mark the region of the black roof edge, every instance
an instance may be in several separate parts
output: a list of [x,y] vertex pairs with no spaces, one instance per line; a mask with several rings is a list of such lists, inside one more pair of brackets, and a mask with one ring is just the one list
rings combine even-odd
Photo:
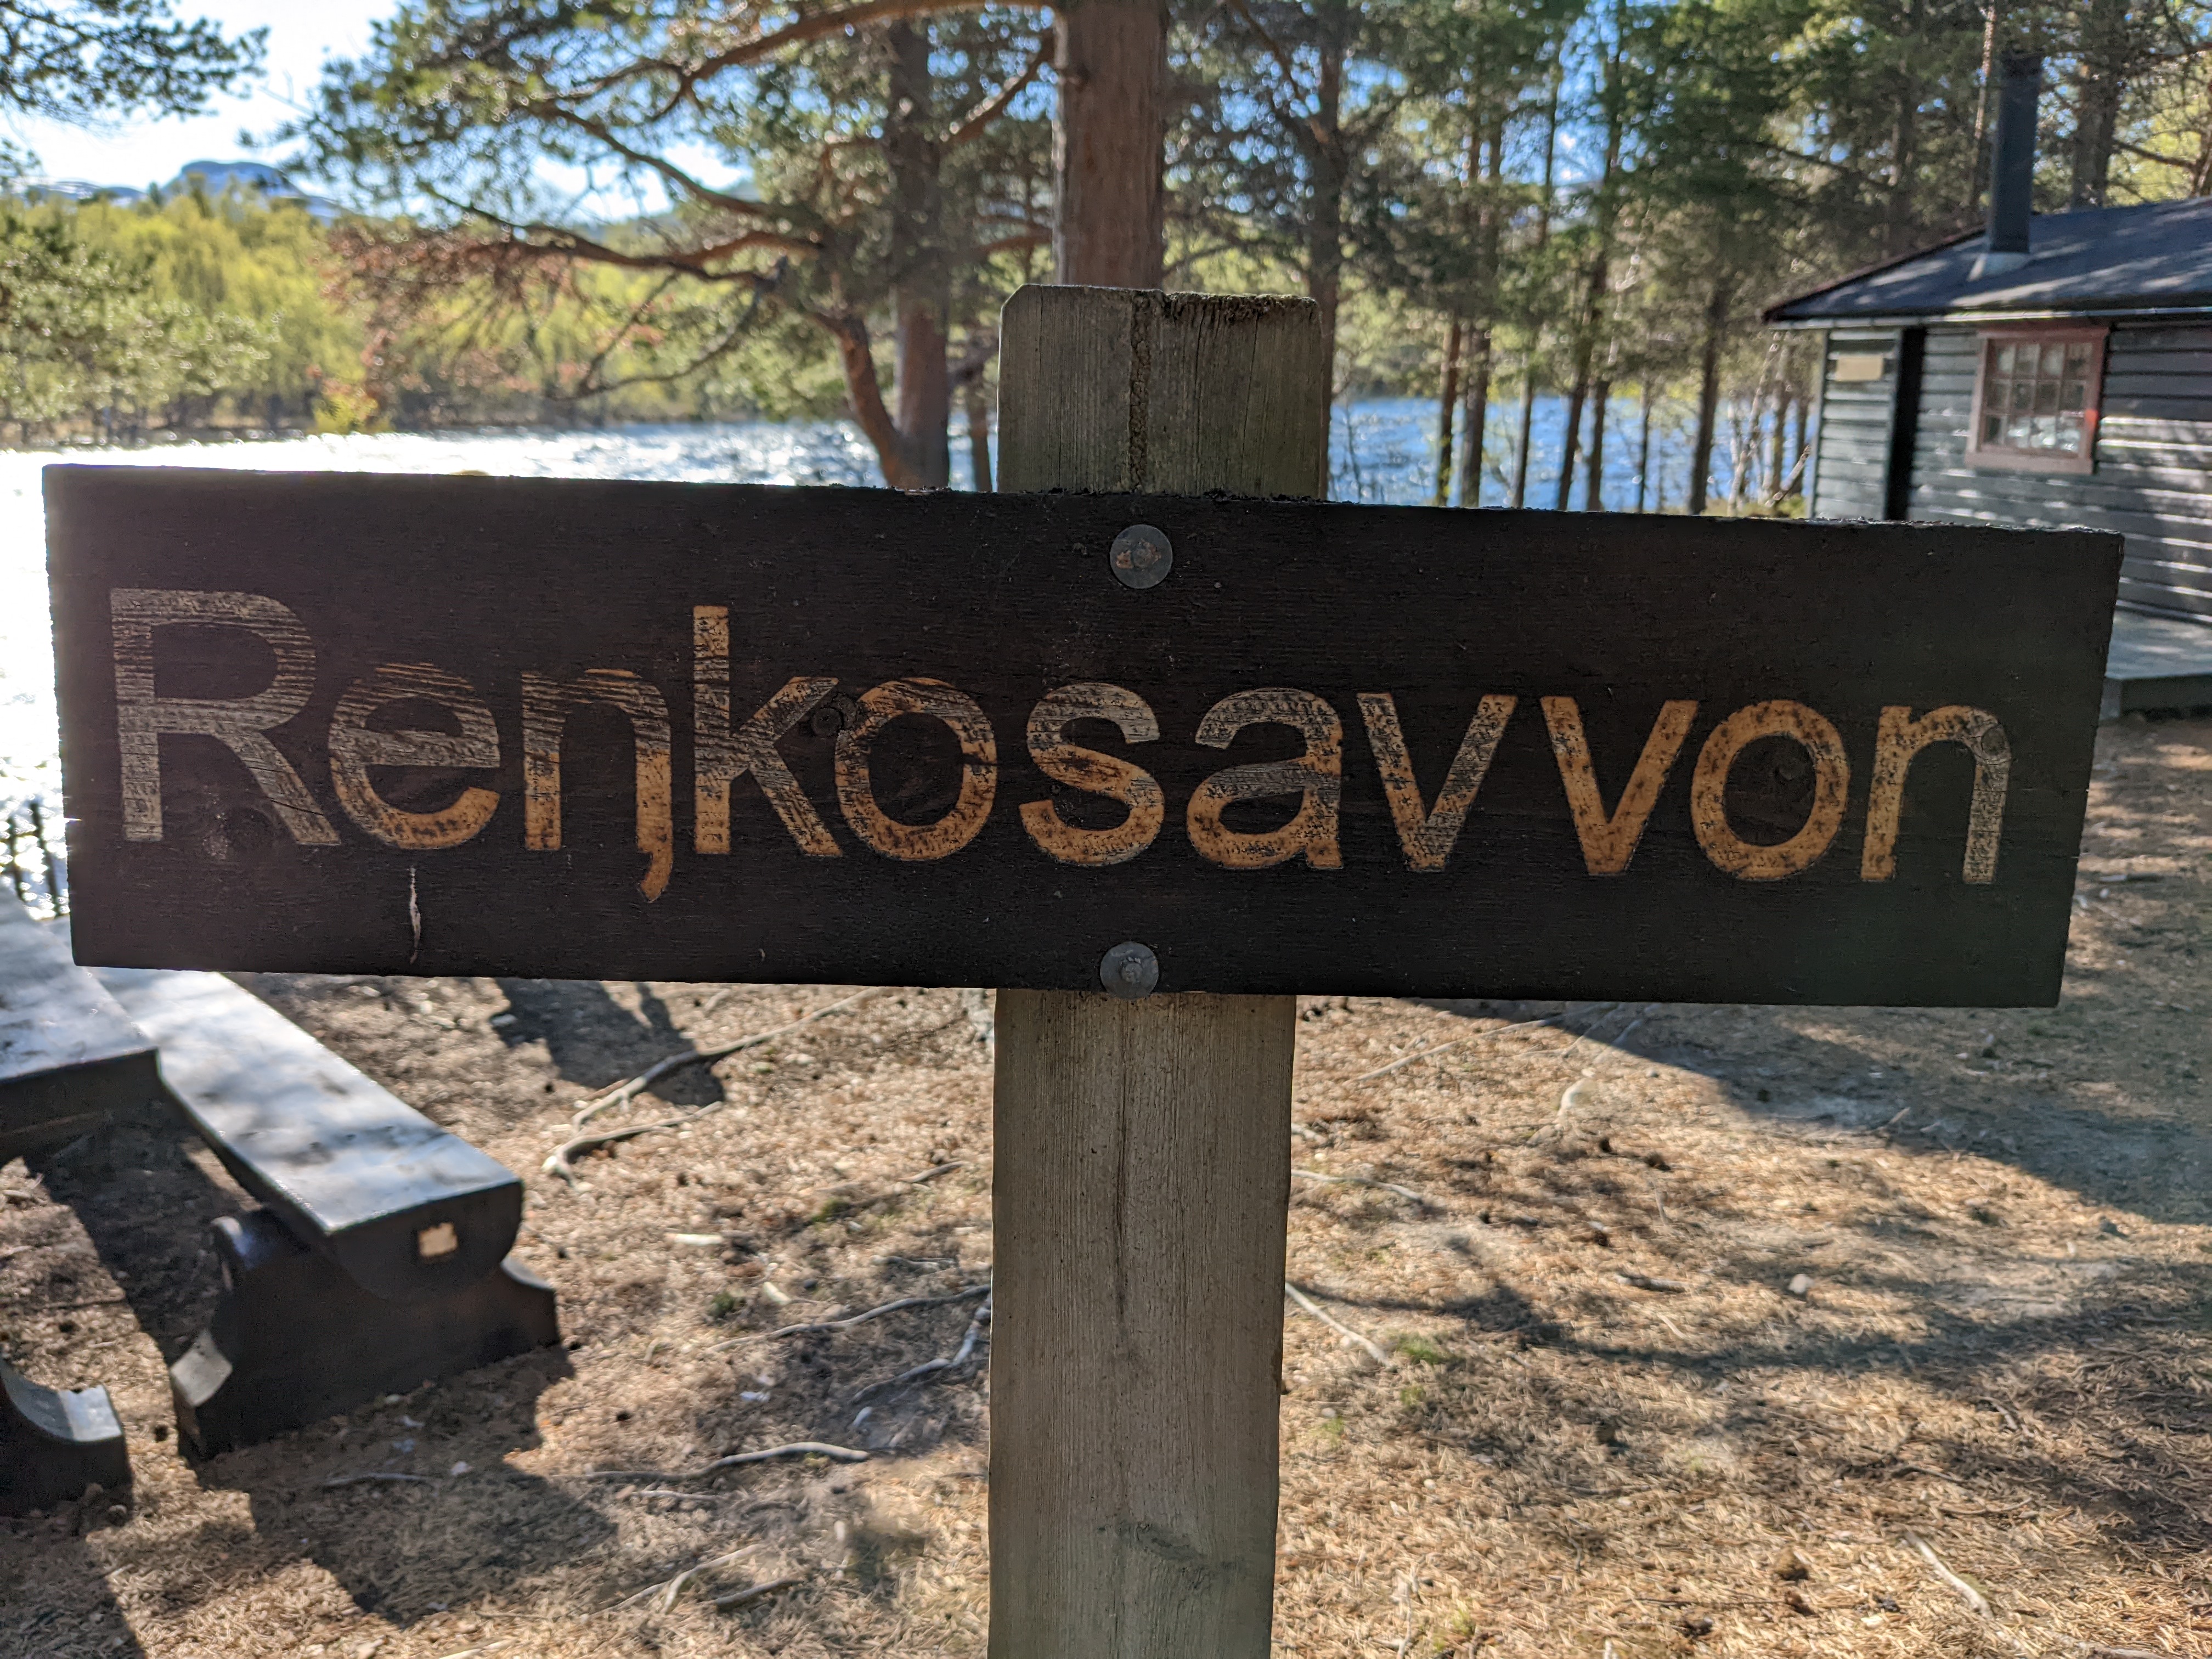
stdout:
[[2130,305],[2024,307],[2018,309],[1983,308],[1950,312],[1915,312],[1770,320],[1766,325],[1780,330],[1832,331],[1867,328],[1875,330],[1948,325],[1967,326],[1989,324],[2080,320],[2139,321],[2154,322],[2167,319],[2190,319],[2212,316],[2212,302],[2165,307]]
[[1761,312],[1761,321],[1771,325],[1795,320],[1784,319],[1779,313],[1875,274],[1906,264],[1926,256],[1986,234],[1986,226],[1978,224],[1944,240],[1914,251],[1864,265],[1830,282],[1775,303]]

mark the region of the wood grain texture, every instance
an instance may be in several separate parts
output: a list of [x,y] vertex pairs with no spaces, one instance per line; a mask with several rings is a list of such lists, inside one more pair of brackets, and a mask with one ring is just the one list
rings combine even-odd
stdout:
[[[1166,995],[1127,1002],[1091,991],[1000,990],[994,1109],[994,1347],[992,1378],[991,1659],[1267,1659],[1278,1495],[1278,1432],[1295,1001],[1291,996]],[[1120,445],[1126,488],[1134,432],[1147,432],[1133,477],[1171,478],[1176,489],[1317,494],[1327,379],[1310,305],[1026,289],[1010,303],[1001,337],[1021,345],[1020,369],[1002,368],[1002,444],[1021,453],[1015,488],[1080,488]],[[1335,868],[1345,713],[1297,687],[1258,682],[1214,700],[1192,730],[1196,744],[1225,751],[1256,721],[1291,736],[1291,751],[1219,770],[1185,796],[1190,837],[1224,868]],[[1093,402],[1052,398],[1068,358],[1092,349],[1112,360],[1133,328],[1141,346],[1123,368],[1125,425],[1099,427]],[[1224,817],[1246,795],[1286,792],[1299,802],[1289,821],[1254,830]],[[1143,703],[1109,715],[1123,739],[1158,727]],[[1150,794],[1115,778],[1131,824],[1160,787],[1147,775]],[[1102,714],[1120,701],[1095,685],[1085,698]],[[1066,729],[1055,704],[1046,735],[1057,745]]]
[[270,1210],[301,1244],[331,1256],[362,1288],[388,1302],[422,1302],[449,1296],[490,1273],[508,1253],[522,1218],[522,1182],[505,1166],[405,1104],[246,989],[219,974],[106,969],[96,970],[100,985],[160,1048],[161,1076],[170,1097],[239,1183]]
[[[1877,519],[1882,516],[1890,437],[1894,418],[1895,376],[1899,335],[1897,331],[1838,328],[1826,337],[1816,449],[1810,486],[1814,517],[1827,519]],[[1875,380],[1844,381],[1837,376],[1840,359],[1878,357],[1883,370]]]
[[[1090,988],[1102,952],[1133,937],[1158,953],[1163,991],[1980,1004],[2048,1002],[2058,984],[2109,623],[2119,538],[2080,532],[1397,508],[1167,495],[969,495],[599,482],[55,467],[48,475],[64,770],[81,960],[135,967]],[[1739,710],[1780,699],[1814,709],[1839,733],[1850,769],[1844,820],[1820,860],[1783,880],[1745,880],[1712,860],[1692,822],[1691,771],[1711,732]],[[1860,875],[1883,711],[1956,708],[1991,714],[2012,756],[1992,882],[1962,882],[1975,759],[1955,740],[1922,751],[1905,787],[1890,880]],[[1036,804],[1074,830],[1111,831],[1132,809],[1065,777],[1067,744],[1125,762],[1158,786],[1161,828],[1129,858],[1078,863],[1035,838]],[[1747,843],[1787,842],[1814,803],[1808,750],[1777,738],[1746,748],[1725,779],[1727,818]],[[1593,874],[1577,824],[1622,819],[1638,759],[1668,702],[1697,705],[1622,868]],[[1149,726],[1079,719],[1032,751],[1038,708],[1081,686],[1117,688],[1152,713]],[[1107,549],[1138,521],[1173,540],[1173,574],[1142,592],[1114,580]],[[1485,700],[1514,698],[1477,786],[1452,770]],[[1590,770],[1562,772],[1545,701],[1572,700]],[[1407,783],[1427,809],[1465,802],[1455,832],[1409,852]],[[171,605],[159,623],[114,592],[255,596],[257,606]],[[1223,734],[1208,714],[1224,705],[1290,716]],[[1396,726],[1378,750],[1364,710],[1387,694]]]
[[1150,289],[1162,282],[1164,256],[1164,157],[1168,8],[1164,0],[1066,0],[1056,8],[1056,64],[1060,109],[1055,128],[1054,253],[1058,276],[1062,283]]
[[36,921],[14,896],[0,891],[0,1161],[36,1146],[70,1140],[104,1124],[115,1111],[159,1098],[161,1091],[153,1042],[89,975],[72,963],[65,940]]
[[1326,493],[1326,432],[1316,414],[1286,403],[1283,388],[1325,381],[1325,346],[1317,306],[1308,299],[1277,296],[1213,296],[1112,289],[1031,286],[1017,290],[1001,313],[1000,490],[1056,490],[1317,497]]
[[1295,1001],[1288,997],[1159,996],[1129,1003],[1099,994],[1002,990],[997,1006],[994,1343],[991,1382],[992,1659],[1264,1659],[1268,1650],[1277,1500],[1278,1417]]

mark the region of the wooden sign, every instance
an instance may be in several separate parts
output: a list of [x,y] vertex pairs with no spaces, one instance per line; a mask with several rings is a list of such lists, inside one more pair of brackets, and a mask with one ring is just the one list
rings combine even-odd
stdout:
[[265,969],[1096,988],[1115,946],[1144,946],[1161,990],[1646,998],[1756,1002],[2039,1004],[2057,999],[2121,542],[2112,534],[1370,507],[1305,502],[52,467],[46,483],[78,957],[88,963]]

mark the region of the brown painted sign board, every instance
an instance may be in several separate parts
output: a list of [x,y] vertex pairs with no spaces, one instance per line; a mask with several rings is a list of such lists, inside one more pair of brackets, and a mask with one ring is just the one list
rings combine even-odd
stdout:
[[[1104,953],[1127,940],[1155,951],[1161,991],[1635,998],[1780,1003],[2036,1005],[2057,999],[2122,542],[2106,533],[1420,509],[1164,496],[925,495],[853,489],[54,466],[46,481],[78,959],[122,966],[1095,988]],[[1133,588],[1111,569],[1115,537],[1141,523],[1173,548],[1166,579]]]

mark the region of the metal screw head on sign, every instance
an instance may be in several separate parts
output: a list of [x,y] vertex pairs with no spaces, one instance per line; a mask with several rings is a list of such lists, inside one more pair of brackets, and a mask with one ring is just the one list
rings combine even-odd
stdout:
[[1125,586],[1137,590],[1149,589],[1164,580],[1172,569],[1174,557],[1171,542],[1164,532],[1151,525],[1139,524],[1129,526],[1118,534],[1110,546],[1109,562],[1115,577]]
[[1108,993],[1126,1000],[1139,1000],[1152,994],[1158,983],[1158,961],[1153,951],[1139,942],[1125,942],[1110,948],[1102,958],[1099,969],[1100,984]]

